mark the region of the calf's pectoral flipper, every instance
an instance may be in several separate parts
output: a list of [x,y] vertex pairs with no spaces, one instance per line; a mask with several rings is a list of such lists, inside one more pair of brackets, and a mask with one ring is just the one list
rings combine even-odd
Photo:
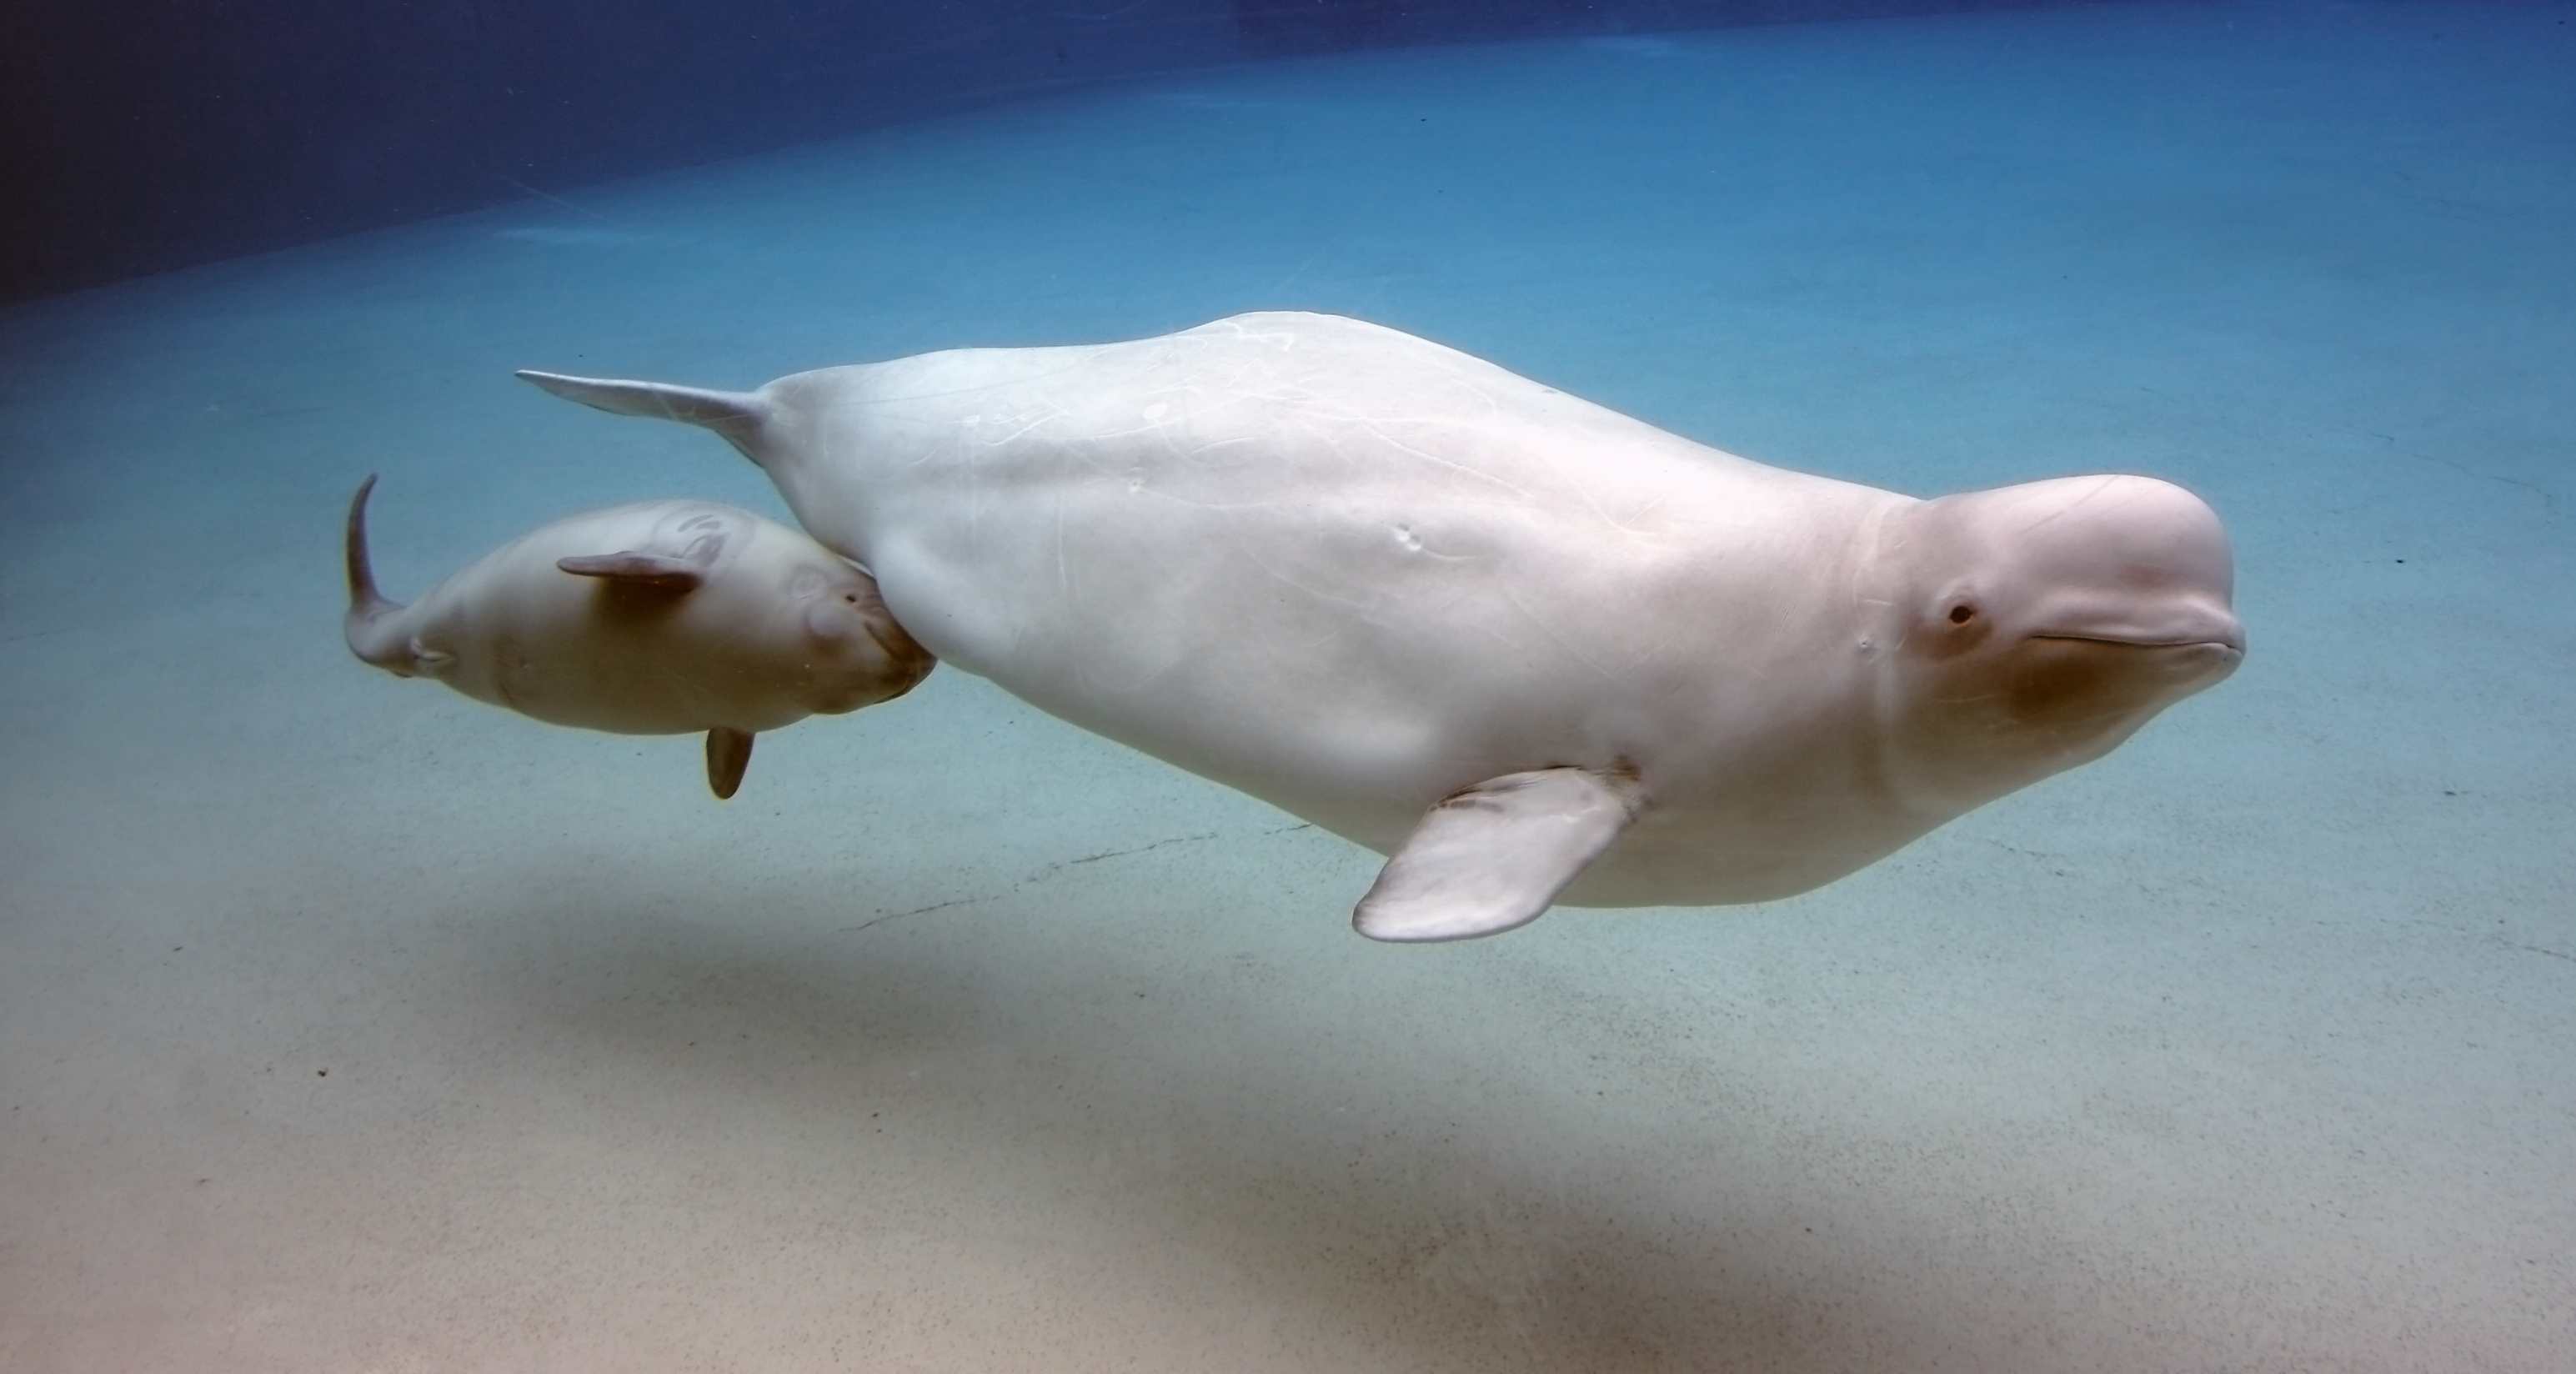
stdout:
[[[599,579],[649,596],[679,596],[695,590],[704,583],[701,569],[683,558],[629,549],[611,554],[564,557],[557,560],[557,567],[565,573]],[[709,787],[719,800],[729,800],[739,789],[753,752],[754,734],[718,725],[706,735],[706,762]]]
[[706,735],[706,757],[708,780],[711,789],[719,800],[729,800],[738,789],[751,759],[755,738],[752,733],[718,725]]
[[[566,557],[557,560],[558,569],[570,574],[603,580],[633,591],[655,596],[679,596],[695,590],[705,581],[701,569],[683,558],[629,549],[613,554]],[[751,757],[755,737],[752,733],[718,725],[706,735],[706,763],[709,788],[719,800],[729,800],[739,789]]]
[[1365,937],[1387,942],[1431,942],[1473,938],[1507,931],[1535,921],[1579,874],[1612,845],[1644,800],[1633,773],[1562,767],[1505,775],[1454,793],[1432,808],[1385,867],[1354,913],[1354,928]]

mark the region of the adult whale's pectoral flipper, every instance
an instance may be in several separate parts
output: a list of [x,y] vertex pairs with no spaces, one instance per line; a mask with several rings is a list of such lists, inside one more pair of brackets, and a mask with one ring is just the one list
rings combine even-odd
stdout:
[[1505,775],[1454,793],[1428,811],[1355,910],[1353,926],[1363,936],[1386,942],[1432,942],[1475,938],[1515,929],[1536,920],[1580,873],[1611,846],[1643,803],[1634,774],[1562,767]]
[[760,393],[740,393],[642,381],[582,378],[523,369],[514,375],[552,394],[611,413],[679,421],[709,428],[750,456],[752,442],[771,417],[772,403]]

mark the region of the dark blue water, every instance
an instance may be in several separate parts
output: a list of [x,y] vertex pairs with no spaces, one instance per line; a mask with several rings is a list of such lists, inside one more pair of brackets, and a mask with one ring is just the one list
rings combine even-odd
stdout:
[[941,0],[937,2],[488,0],[226,0],[187,6],[106,0],[97,4],[21,6],[0,22],[0,155],[14,210],[0,225],[0,300],[43,294],[662,170],[1026,99],[1130,75],[1327,53],[1519,38],[1570,37],[1874,15],[2021,8],[2032,0]]

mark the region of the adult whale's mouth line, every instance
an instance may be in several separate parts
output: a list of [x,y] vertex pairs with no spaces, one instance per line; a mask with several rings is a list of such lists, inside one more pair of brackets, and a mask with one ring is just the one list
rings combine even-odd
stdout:
[[2246,652],[2242,634],[2221,638],[2193,637],[2170,639],[2139,639],[2100,634],[2087,634],[2067,632],[2035,632],[2027,638],[2101,644],[2118,647],[2144,649],[2205,648],[2218,649],[2240,657]]

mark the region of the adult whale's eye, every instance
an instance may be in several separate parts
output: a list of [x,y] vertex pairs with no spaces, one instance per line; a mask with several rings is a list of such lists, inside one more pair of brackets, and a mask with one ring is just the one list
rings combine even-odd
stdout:
[[1965,625],[1974,619],[1977,613],[1974,606],[1966,603],[1960,603],[1952,606],[1948,613],[1948,620],[1955,625]]

